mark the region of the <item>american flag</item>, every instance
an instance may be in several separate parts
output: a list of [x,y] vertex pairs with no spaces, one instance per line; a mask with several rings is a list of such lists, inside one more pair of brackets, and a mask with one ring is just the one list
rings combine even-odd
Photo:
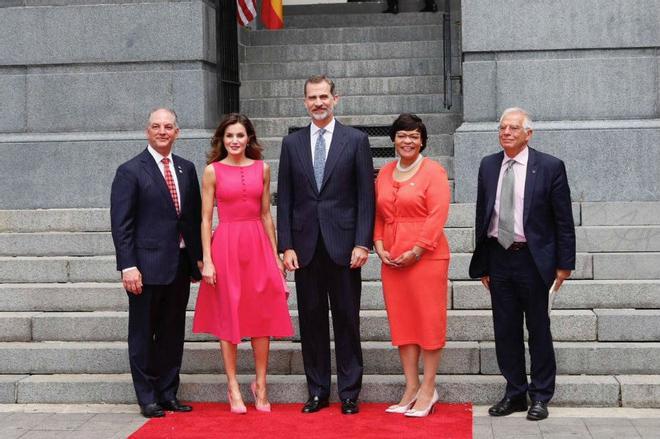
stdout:
[[251,22],[255,18],[257,14],[255,6],[254,0],[237,0],[237,8],[238,12],[237,17],[238,21],[241,25],[245,26]]

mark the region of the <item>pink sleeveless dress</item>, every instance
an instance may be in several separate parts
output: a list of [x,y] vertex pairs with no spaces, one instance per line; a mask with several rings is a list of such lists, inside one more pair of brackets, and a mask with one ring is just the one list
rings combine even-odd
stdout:
[[283,277],[277,266],[271,245],[261,219],[261,202],[263,190],[263,162],[255,160],[253,164],[241,167],[227,165],[217,162],[213,163],[216,179],[215,193],[217,204],[219,223],[213,234],[211,243],[212,257],[216,272],[216,285],[212,286],[205,282],[201,282],[195,310],[193,332],[213,334],[220,339],[237,344],[244,338],[265,336],[286,337],[294,335],[288,308]]

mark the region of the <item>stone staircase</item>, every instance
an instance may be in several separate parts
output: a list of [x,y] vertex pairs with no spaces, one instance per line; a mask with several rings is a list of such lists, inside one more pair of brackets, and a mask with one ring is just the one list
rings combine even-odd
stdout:
[[[107,208],[0,210],[0,403],[134,403],[135,398],[129,372],[126,343],[127,300],[116,273]],[[310,10],[300,7],[286,17],[287,29],[279,32],[251,31],[242,33],[242,110],[250,115],[266,148],[266,156],[276,172],[280,141],[290,126],[306,125],[302,102],[303,81],[310,74],[325,72],[335,79],[341,99],[336,111],[341,122],[353,125],[389,125],[400,111],[420,113],[431,133],[427,154],[442,162],[452,178],[452,133],[460,121],[460,99],[449,113],[442,108],[441,43],[438,14],[413,14],[337,13],[336,9],[322,7],[323,17],[307,15]],[[578,241],[577,271],[560,292],[552,319],[558,362],[556,405],[660,407],[660,203],[573,203]],[[443,354],[438,385],[442,400],[488,404],[500,398],[504,383],[496,365],[488,294],[479,283],[467,278],[467,268],[473,246],[474,204],[452,204],[446,231],[453,254],[450,270],[447,345]],[[366,376],[361,397],[364,401],[391,401],[399,398],[403,383],[397,350],[390,345],[377,258],[371,254],[364,275],[361,321]],[[226,389],[217,341],[208,336],[192,335],[190,328],[196,296],[196,286],[190,298],[180,398],[187,400],[224,401]],[[298,338],[273,342],[269,369],[270,395],[272,402],[304,401],[307,395]],[[253,371],[249,343],[239,346],[239,369],[246,398]],[[372,137],[372,147],[387,147],[392,143],[385,137]],[[291,314],[297,329],[295,294],[290,295]]]

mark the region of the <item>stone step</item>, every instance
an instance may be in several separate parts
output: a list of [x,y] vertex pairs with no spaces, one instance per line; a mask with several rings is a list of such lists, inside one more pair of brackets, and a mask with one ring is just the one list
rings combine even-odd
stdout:
[[[0,342],[0,374],[43,373],[121,373],[128,372],[127,344],[123,341],[103,342],[73,342],[54,341],[50,342]],[[604,375],[625,374],[653,375],[660,373],[660,342],[554,342],[558,374]],[[440,374],[468,374],[499,375],[499,370],[495,355],[495,343],[490,341],[474,342],[457,342],[448,342],[444,348]],[[189,342],[185,344],[182,371],[186,373],[222,372],[218,342]],[[366,373],[383,374],[398,373],[400,369],[398,350],[390,342],[378,341],[363,341],[362,346]],[[271,343],[269,369],[272,374],[303,374],[303,368],[299,342],[275,341]],[[238,366],[239,373],[254,372],[249,343],[242,343],[239,347],[240,352]]]
[[598,327],[598,339],[605,341],[619,341],[623,342],[638,341],[656,341],[660,340],[660,309],[639,310],[635,309],[595,309],[594,311],[597,317]]
[[[78,374],[125,373],[129,371],[127,343],[118,342],[14,342],[0,343],[0,374],[24,374],[59,373]],[[184,347],[182,373],[219,373],[224,371],[220,355],[218,342],[187,342]],[[443,351],[443,360],[439,373],[458,374],[479,374],[479,345],[475,342],[448,342]],[[371,342],[362,342],[364,366],[367,373],[380,374],[399,373],[400,369],[398,350],[388,342]],[[285,341],[275,341],[270,343],[269,373],[274,374],[296,375],[304,373],[300,343]],[[252,354],[249,343],[240,343],[237,365],[238,373],[254,373]]]
[[[281,137],[287,135],[289,127],[303,127],[309,125],[310,122],[309,117],[282,117],[274,118],[251,118],[259,137]],[[457,113],[426,113],[428,114],[417,114],[424,121],[429,135],[436,134],[452,134],[460,124],[462,119],[461,115]],[[382,115],[344,115],[339,111],[337,115],[337,120],[346,125],[377,126],[385,125],[389,127],[400,114]],[[301,101],[300,106],[304,105]]]
[[[7,312],[50,312],[127,311],[127,297],[120,282],[106,283],[89,283],[24,283],[0,284],[0,310]],[[579,309],[660,309],[660,280],[566,280],[554,304],[554,310]],[[489,295],[480,282],[456,280],[448,283],[448,309],[465,310],[489,310],[491,305]],[[362,285],[361,310],[384,310],[381,281],[363,281]],[[294,281],[288,281],[291,295],[288,301],[290,310],[298,309]],[[197,294],[198,284],[192,284],[188,310],[194,310]]]
[[[353,26],[357,27],[396,26],[400,26],[406,23],[413,23],[416,25],[441,25],[443,20],[443,13],[436,13],[404,12],[396,15],[392,14],[364,13],[353,13],[349,14],[345,13],[323,14],[321,22],[318,14],[300,15],[285,15],[285,29],[318,28],[321,24],[324,28],[329,27],[344,27]],[[382,5],[380,9],[385,9]]]
[[650,252],[648,253],[597,253],[593,255],[593,270],[594,278],[599,279],[658,279],[660,276],[660,252]]
[[[0,342],[59,341],[123,341],[127,339],[128,315],[127,311],[105,311],[79,312],[0,312]],[[591,310],[560,310],[554,312],[552,323],[554,340],[559,341],[597,341],[597,328],[601,328],[607,334],[624,333],[627,337],[610,336],[602,341],[651,341],[657,339],[659,320],[651,311],[645,311],[650,326],[646,334],[637,329],[619,327],[613,317],[621,316],[622,322],[634,318],[636,314],[617,314],[617,310],[612,310],[602,323]],[[494,340],[492,322],[492,313],[488,310],[449,310],[447,320],[447,341],[475,341]],[[361,341],[390,341],[389,324],[385,310],[365,310],[360,312]],[[186,341],[211,341],[217,338],[206,334],[194,334],[192,330],[193,312],[189,310],[186,317]],[[298,311],[292,311],[291,315],[295,333],[291,340],[299,340]]]
[[[0,233],[36,233],[65,232],[105,232],[110,231],[110,214],[108,208],[78,208],[74,209],[34,209],[0,210]],[[447,227],[474,227],[474,204],[451,204]],[[442,160],[447,160],[444,164],[448,169],[453,167],[448,157],[443,157]],[[272,207],[271,213],[275,218],[276,208]],[[379,159],[386,162],[394,159]]]
[[[368,115],[410,112],[415,113],[426,113],[441,110],[443,105],[443,94],[417,94],[415,95],[391,95],[345,96],[339,100],[336,108],[338,112],[355,115],[362,114]],[[306,108],[301,104],[302,100],[300,97],[292,98],[285,98],[269,98],[241,99],[241,109],[247,113],[259,117],[275,117],[283,115],[290,115],[294,117],[304,117],[307,113]]]
[[[453,157],[453,136],[446,134],[428,135],[427,146],[424,152],[424,156],[437,157]],[[282,141],[283,137],[275,137],[257,138],[264,149],[263,154],[265,158],[270,160],[275,159],[279,159],[280,155]],[[385,136],[370,136],[369,140],[371,148],[390,148],[392,156],[389,160],[394,160],[394,152],[393,143],[389,137]],[[474,205],[471,205],[473,212],[474,210]]]
[[[433,40],[427,41],[417,40],[419,41],[369,42],[359,43],[351,42],[347,43],[325,44],[276,45],[260,46],[241,46],[241,63],[248,64],[247,68],[252,63],[262,63],[266,62],[336,60],[344,61],[353,60],[380,59],[398,59],[421,58],[430,56],[442,57],[443,45],[442,40]],[[343,87],[339,90],[349,90]],[[242,83],[242,87],[246,84]]]
[[[619,374],[627,375],[632,374],[649,375],[660,374],[660,342],[627,342],[623,343],[613,342],[558,342],[554,343],[558,374],[608,375]],[[494,342],[485,341],[480,343],[481,374],[500,374],[496,359]],[[530,363],[527,348],[526,350],[528,371]]]
[[[98,256],[76,257],[57,256],[49,257],[34,257],[23,256],[19,257],[0,257],[0,282],[9,283],[82,282],[113,282],[119,280],[119,274],[116,270],[115,260],[114,256]],[[468,280],[468,269],[471,253],[454,253],[450,262],[449,278],[453,280]],[[577,269],[572,276],[576,279],[589,279],[593,277],[592,268],[592,259],[600,254],[595,255],[580,253],[577,257],[576,265]],[[380,280],[380,262],[375,254],[370,254],[368,261],[362,269],[362,280]],[[472,236],[467,230],[465,236]],[[635,278],[634,270],[630,277]]]
[[273,45],[331,44],[342,43],[373,42],[421,41],[442,40],[442,27],[435,24],[422,24],[413,26],[408,25],[373,27],[343,27],[300,29],[264,30],[251,31],[242,33],[241,40],[246,46]]
[[[0,393],[5,399],[0,402],[27,404],[65,403],[70,404],[83,403],[136,404],[134,389],[129,373],[117,374],[100,374],[80,375],[64,374],[42,375],[0,375]],[[588,406],[599,407],[634,406],[642,401],[632,390],[640,390],[643,395],[653,388],[657,392],[659,376],[630,376],[571,376],[559,375],[557,379],[556,393],[551,404],[558,406]],[[436,380],[441,402],[470,402],[476,405],[488,405],[501,398],[505,383],[500,376],[460,375],[439,375]],[[182,374],[179,398],[184,401],[217,401],[226,402],[226,378],[220,374]],[[386,402],[397,401],[403,392],[404,378],[398,370],[392,375],[364,375],[360,400],[366,402]],[[272,403],[302,403],[308,396],[305,377],[301,375],[286,375],[268,374],[269,397]],[[240,375],[238,379],[247,402],[251,402],[249,384],[254,378],[250,375]],[[336,402],[336,377],[333,376],[331,401]],[[619,394],[626,396],[620,401]],[[642,378],[649,378],[645,383]]]
[[[0,310],[11,312],[28,312],[32,311],[47,312],[78,312],[101,311],[126,311],[128,307],[128,301],[124,290],[120,282],[108,283],[91,283],[46,283],[0,284]],[[362,283],[361,310],[384,310],[381,281],[365,281]],[[293,310],[297,309],[297,301],[295,284],[292,280],[288,282],[291,293],[288,300],[289,309]],[[195,308],[199,284],[192,284],[190,297],[187,308],[191,311]],[[448,308],[451,308],[451,294],[448,294]],[[451,282],[447,290],[451,293]],[[290,273],[289,278],[294,278]]]
[[616,225],[630,226],[635,225],[660,225],[660,202],[608,202],[582,202],[582,224],[587,226]]
[[[554,309],[643,308],[660,308],[660,280],[574,280],[570,279],[565,282],[555,300]],[[491,305],[490,297],[480,281],[453,281],[452,286],[452,304],[454,309],[490,309]]]
[[88,232],[101,231],[106,231],[110,229],[109,208],[73,208],[71,209],[34,209],[12,210],[0,210],[0,232],[46,232],[67,231],[71,232],[82,231]]
[[[322,73],[334,78],[358,77],[420,76],[439,75],[443,71],[442,58],[427,58],[397,59],[360,60],[338,61],[314,61],[259,63],[250,64],[248,68],[242,69],[240,73],[241,80],[269,80],[276,81],[282,79],[306,79],[310,76]],[[436,110],[443,110],[442,105]],[[301,98],[298,104],[302,104]]]
[[[364,2],[326,3],[285,5],[283,11],[285,20],[289,17],[301,15],[312,18],[316,17],[317,22],[327,15],[342,15],[344,16],[356,14],[380,14],[386,6],[380,2],[362,1]],[[406,12],[417,12],[422,9],[425,5],[423,0],[399,0],[399,8],[400,14]],[[453,15],[458,14],[460,10],[457,3],[451,7]]]
[[[37,257],[54,256],[90,256],[115,255],[115,250],[110,232],[48,232],[44,233],[35,232],[31,233],[0,233],[0,256],[33,256]],[[473,232],[468,229],[447,229],[446,233],[451,248],[458,252],[470,252],[473,248]]]
[[[71,232],[67,231],[49,232],[16,232],[12,230],[6,233],[0,233],[0,256],[90,256],[114,254],[114,247],[109,232]],[[660,251],[660,226],[594,226],[586,227],[576,226],[577,251],[592,253],[598,257],[607,256],[602,263],[612,265],[608,260],[616,257],[616,253],[608,252],[625,252],[643,258],[645,254],[653,257],[654,253],[646,253]],[[450,248],[456,253],[473,251],[473,240],[468,238],[474,233],[470,223],[448,224],[446,232],[450,241]],[[16,224],[18,228],[36,228],[35,223],[19,224],[16,220],[29,214],[29,211],[4,211],[6,218],[15,212],[15,218],[9,221],[4,227],[10,227],[10,223]],[[447,171],[449,178],[453,178],[453,160],[448,157],[434,157]],[[276,187],[278,160],[271,160],[273,186],[272,192],[276,194]],[[392,160],[391,158],[375,158],[374,165],[379,168]],[[649,266],[645,273],[650,276],[660,277],[659,273]],[[98,222],[92,224],[92,228],[100,229],[103,221],[99,218]],[[74,215],[71,211],[60,212],[64,218]],[[50,212],[48,216],[57,219],[57,212]],[[466,221],[470,221],[467,207],[464,217]],[[79,228],[65,222],[62,227]],[[55,228],[55,225],[49,224],[45,228]],[[454,228],[454,225],[464,226],[460,229]],[[460,240],[451,240],[457,236],[461,236]],[[83,216],[87,213],[83,210],[79,210]],[[276,209],[272,213],[276,218]],[[609,266],[604,264],[603,270]],[[459,207],[453,211],[463,209]]]
[[[660,226],[656,225],[642,225],[638,226],[623,225],[619,226],[585,226],[576,228],[576,235],[577,251],[604,252],[656,252],[660,251]],[[660,270],[656,272],[660,277]]]

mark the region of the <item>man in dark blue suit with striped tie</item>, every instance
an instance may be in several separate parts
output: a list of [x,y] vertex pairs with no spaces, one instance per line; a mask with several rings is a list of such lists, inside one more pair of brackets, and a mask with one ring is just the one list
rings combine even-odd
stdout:
[[201,279],[200,268],[202,259],[200,230],[201,224],[201,203],[198,179],[193,163],[171,153],[179,132],[175,112],[169,109],[160,108],[151,111],[146,132],[148,145],[145,150],[118,168],[111,188],[111,228],[116,251],[117,268],[121,273],[123,285],[128,294],[129,306],[128,351],[133,382],[142,414],[148,418],[165,416],[164,410],[183,412],[193,410],[190,406],[180,404],[177,395],[183,350],[186,308],[189,296],[191,278],[197,280]]
[[313,76],[307,80],[304,87],[306,108],[312,120],[310,125],[283,138],[279,167],[277,221],[279,251],[284,253],[284,264],[287,270],[295,272],[303,360],[308,385],[309,399],[302,409],[303,413],[312,413],[328,406],[331,380],[331,365],[328,311],[328,299],[332,313],[334,333],[338,391],[344,415],[359,413],[358,398],[362,383],[363,363],[360,341],[359,318],[361,287],[361,268],[366,262],[373,238],[374,200],[373,164],[367,134],[335,121],[333,110],[338,100],[332,80],[325,76]]

